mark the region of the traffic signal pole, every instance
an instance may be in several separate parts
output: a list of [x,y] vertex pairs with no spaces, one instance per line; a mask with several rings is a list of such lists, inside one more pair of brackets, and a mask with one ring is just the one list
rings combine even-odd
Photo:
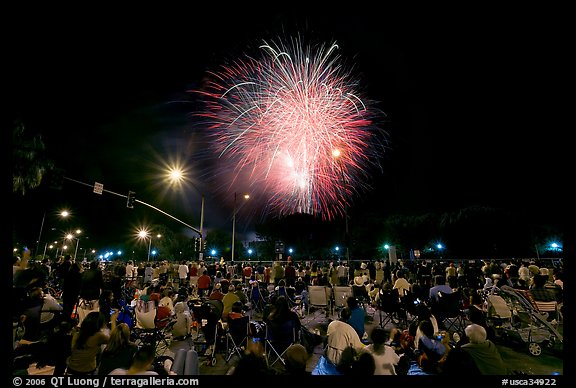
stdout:
[[[132,208],[135,202],[149,207],[167,216],[189,228],[195,232],[203,239],[202,231],[188,224],[181,220],[158,208],[157,207],[143,201],[139,200],[135,197],[135,192],[129,190],[128,195],[121,194],[108,190],[102,188],[102,192],[104,192],[125,198],[127,199],[127,207]],[[92,188],[94,187],[94,185],[85,183],[68,177],[63,177],[64,179]],[[202,225],[203,220],[201,220]]]

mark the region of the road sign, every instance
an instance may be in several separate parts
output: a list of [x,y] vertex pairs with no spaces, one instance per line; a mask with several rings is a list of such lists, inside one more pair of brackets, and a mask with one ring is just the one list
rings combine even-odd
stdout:
[[102,194],[103,190],[103,184],[96,182],[95,181],[93,192],[97,194]]

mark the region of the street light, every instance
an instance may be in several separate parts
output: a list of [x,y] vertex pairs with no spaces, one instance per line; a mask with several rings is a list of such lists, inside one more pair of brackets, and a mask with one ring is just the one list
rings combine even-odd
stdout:
[[[41,224],[38,240],[36,245],[36,249],[35,256],[39,255],[38,254],[39,246],[41,241],[44,224],[45,220],[46,212],[44,212]],[[65,210],[61,210],[58,214],[61,218],[65,218],[69,216],[70,215],[69,211]],[[45,256],[45,254],[46,248],[45,248],[43,256],[43,260]]]
[[[232,240],[231,257],[231,261],[234,262],[235,246],[235,235],[236,215],[237,211],[236,206],[237,198],[237,194],[235,191],[234,196],[233,219]],[[249,194],[243,194],[243,197],[246,201],[250,198]]]
[[[71,240],[76,239],[76,246],[75,250],[74,259],[76,259],[79,245],[80,238],[79,237],[75,237],[72,233],[68,233],[66,236],[66,239]],[[79,235],[83,232],[79,229],[78,229],[75,231],[76,235]]]
[[[202,260],[203,248],[203,239],[204,241],[203,232],[204,212],[204,208],[205,198],[203,192],[198,189],[191,181],[189,181],[194,188],[201,194],[201,204],[200,223],[199,227],[200,241],[200,248],[199,246],[200,252],[199,259]],[[180,184],[185,177],[183,172],[180,168],[176,167],[171,167],[169,173],[169,179],[172,184]]]
[[[142,239],[146,239],[146,237],[149,241],[148,252],[147,261],[150,261],[151,246],[152,238],[147,230],[143,229],[139,231],[138,232],[138,237]],[[156,238],[160,238],[162,237],[161,234],[157,234]]]

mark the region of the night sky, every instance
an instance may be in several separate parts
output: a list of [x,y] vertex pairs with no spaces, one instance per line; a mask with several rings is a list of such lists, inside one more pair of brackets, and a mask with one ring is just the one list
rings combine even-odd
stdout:
[[[559,76],[549,70],[556,55],[543,30],[504,15],[484,18],[465,13],[456,18],[400,13],[384,7],[369,10],[364,7],[312,13],[290,10],[278,12],[244,9],[223,14],[223,10],[163,10],[156,13],[149,9],[143,17],[112,12],[77,12],[74,17],[16,14],[18,29],[13,31],[11,112],[13,119],[22,119],[28,132],[41,134],[49,156],[70,178],[90,184],[102,182],[105,189],[124,195],[131,189],[141,199],[192,225],[199,226],[200,192],[206,194],[205,228],[231,228],[232,196],[210,185],[209,166],[216,161],[197,157],[207,149],[202,130],[192,120],[199,103],[187,91],[201,86],[206,71],[253,51],[262,40],[296,34],[321,42],[338,42],[341,57],[352,65],[367,94],[387,116],[380,125],[388,134],[388,148],[381,162],[382,170],[372,177],[373,190],[356,200],[354,205],[386,214],[440,212],[471,206],[499,207],[534,217],[544,223],[558,223],[562,212],[556,191],[562,155],[556,148],[554,103],[551,88]],[[125,199],[111,194],[95,195],[89,187],[65,180],[62,191],[49,190],[12,197],[19,214],[13,224],[21,239],[36,240],[44,212],[47,227],[64,227],[56,217],[57,209],[68,206],[90,235],[107,243],[132,234],[135,226],[152,221],[181,226],[138,204],[135,209],[127,209]],[[174,194],[158,176],[162,164],[177,159],[189,166],[197,189]],[[238,229],[245,234],[261,215],[257,203],[246,204]]]

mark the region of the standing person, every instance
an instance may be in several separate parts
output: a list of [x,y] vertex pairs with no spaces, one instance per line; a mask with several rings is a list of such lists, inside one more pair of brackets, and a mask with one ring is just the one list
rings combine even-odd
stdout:
[[125,276],[129,286],[135,285],[135,281],[137,278],[137,270],[132,261],[130,259],[127,264],[125,268]]
[[348,283],[348,268],[341,262],[340,262],[336,270],[337,270],[337,275],[339,284],[337,285],[342,286],[346,286]]
[[72,265],[72,262],[71,255],[67,254],[68,255],[65,255],[63,260],[61,263],[57,263],[56,267],[54,271],[54,272],[59,283],[63,282],[66,277],[67,274]]
[[286,265],[284,272],[284,276],[285,282],[288,287],[293,287],[295,283],[296,279],[296,270],[292,263],[288,262]]
[[189,267],[189,284],[191,288],[192,288],[194,293],[197,293],[197,284],[199,276],[199,268],[197,263],[193,261]]
[[62,292],[63,306],[63,313],[64,319],[68,320],[72,319],[72,313],[80,295],[82,267],[79,262],[73,262],[70,267],[67,273],[62,276],[64,276],[64,280]]
[[370,335],[372,342],[361,351],[369,353],[374,357],[375,365],[374,375],[397,375],[395,367],[400,361],[400,357],[392,347],[385,344],[388,338],[385,329],[379,326],[375,326]]
[[103,286],[103,276],[98,264],[98,261],[94,260],[89,263],[89,269],[83,272],[81,279],[80,298],[89,301],[98,300]]
[[208,275],[207,270],[203,270],[202,274],[198,279],[197,286],[198,284],[198,296],[201,297],[206,296],[209,294],[211,285],[212,283],[211,277]]
[[149,262],[147,262],[145,266],[144,273],[143,283],[146,285],[150,285],[152,283],[153,275],[153,271],[152,264]]
[[182,261],[178,267],[179,285],[180,289],[182,287],[188,287],[188,279],[189,269],[187,263],[186,265],[186,261]]

